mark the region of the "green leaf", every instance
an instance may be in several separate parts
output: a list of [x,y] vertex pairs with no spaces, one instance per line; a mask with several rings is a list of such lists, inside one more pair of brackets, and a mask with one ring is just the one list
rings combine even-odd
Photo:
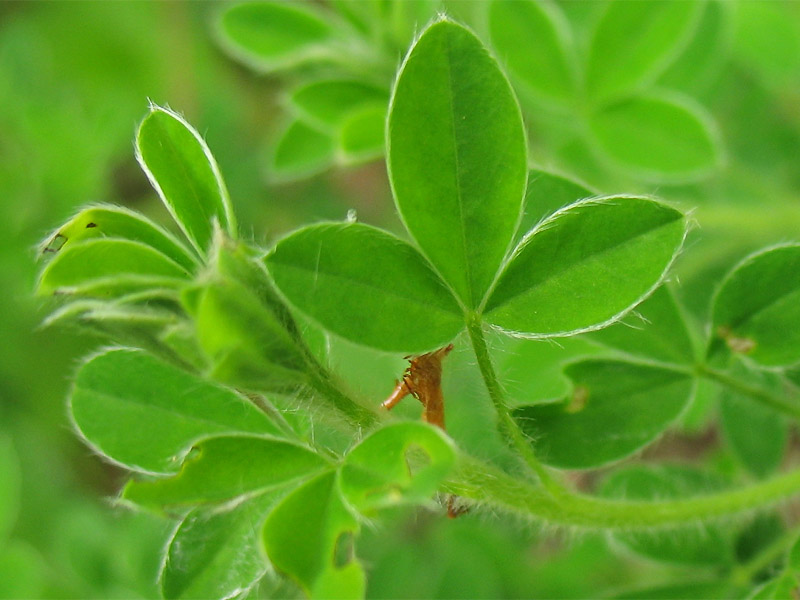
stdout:
[[726,346],[735,353],[746,355],[758,364],[773,367],[790,365],[800,361],[800,244],[789,244],[763,250],[749,256],[727,275],[713,301],[712,332],[714,336],[708,354],[714,354]]
[[418,252],[410,245],[384,231],[358,223],[326,223],[300,229],[281,241],[266,258],[266,264],[278,287],[294,305],[332,332],[355,342],[384,350],[412,352],[428,350],[452,339],[464,327],[463,316],[455,300]]
[[20,473],[18,461],[12,445],[11,439],[4,435],[0,435],[0,472],[2,476],[0,480],[0,545],[4,542],[6,535],[16,519],[20,497]]
[[55,253],[83,241],[96,238],[120,238],[140,242],[158,251],[180,265],[188,272],[195,270],[198,264],[196,257],[169,233],[162,229],[140,214],[118,206],[100,205],[83,209],[49,238],[47,243],[43,246],[43,251]]
[[361,110],[353,113],[343,122],[339,135],[339,146],[342,162],[348,164],[364,162],[378,158],[384,153],[384,131],[386,116],[386,106],[378,106]]
[[330,472],[316,478],[298,489],[284,499],[269,515],[264,526],[262,539],[266,553],[277,569],[288,575],[298,583],[311,598],[352,598],[363,597],[365,589],[364,571],[354,555],[352,547],[353,539],[359,529],[358,522],[345,505],[338,489],[336,472]]
[[663,277],[681,245],[685,231],[683,215],[675,209],[646,198],[621,196],[584,200],[556,213],[533,230],[520,242],[501,274],[484,310],[485,320],[505,330],[535,337],[561,336],[610,323],[651,293]]
[[515,243],[519,242],[521,238],[542,220],[561,209],[579,200],[598,195],[582,184],[561,175],[537,169],[530,169],[528,176],[527,188],[525,196],[523,217],[517,232]]
[[[773,409],[751,398],[724,387],[720,399],[720,422],[726,438],[738,460],[752,473],[758,477],[763,478],[773,473],[779,466],[783,458],[788,439],[789,425],[784,417]],[[779,396],[784,392],[782,378],[773,373],[748,368],[743,362],[737,361],[733,368],[733,373],[762,388],[768,389]]]
[[225,436],[212,438],[199,442],[187,457],[180,472],[172,478],[139,481],[131,480],[123,490],[122,498],[144,506],[168,506],[223,502],[246,494],[250,495],[284,485],[297,478],[306,477],[324,468],[328,464],[319,455],[307,448],[294,443],[274,438],[240,435],[229,437]]
[[215,221],[231,237],[236,237],[235,219],[227,190],[217,164],[205,142],[196,130],[182,117],[171,110],[153,105],[150,113],[140,124],[136,139],[137,159],[148,178],[172,216],[200,255],[204,256],[210,245]]
[[795,572],[789,571],[784,571],[783,573],[757,587],[747,598],[749,600],[784,600],[793,598],[797,589],[800,587],[800,579]]
[[44,588],[51,574],[51,567],[40,553],[27,543],[15,539],[8,544],[0,547],[0,598],[16,599],[29,598],[41,598],[45,596]]
[[[292,94],[290,100],[293,106],[300,114],[304,121],[311,122],[321,127],[328,127],[332,133],[351,114],[365,109],[382,107],[385,118],[388,95],[387,90],[359,81],[353,80],[331,79],[311,82],[296,89]],[[381,133],[384,128],[381,124]]]
[[715,125],[709,114],[691,99],[674,93],[667,95],[662,93],[658,95],[645,95],[633,97],[605,107],[590,116],[589,126],[593,144],[615,165],[643,178],[659,181],[688,181],[706,176],[720,164],[722,151]]
[[419,504],[428,501],[455,463],[455,453],[452,443],[439,429],[427,424],[416,422],[406,422],[387,426],[371,434],[348,453],[341,467],[340,478],[341,491],[347,502],[365,514],[378,509],[404,503]]
[[389,173],[397,207],[408,229],[423,251],[468,307],[477,307],[492,281],[513,237],[520,214],[527,174],[525,137],[518,105],[503,74],[477,38],[468,29],[447,20],[441,20],[425,30],[409,53],[398,76],[390,106],[387,146]]
[[334,140],[330,135],[310,126],[303,121],[295,120],[286,128],[277,142],[272,159],[271,170],[271,176],[278,181],[287,181],[307,177],[322,172],[332,164],[334,155]]
[[590,359],[568,365],[564,371],[574,384],[571,396],[554,403],[542,403],[515,408],[513,415],[523,430],[532,440],[542,461],[557,468],[578,469],[597,467],[625,457],[653,441],[680,415],[691,399],[694,386],[692,378],[686,374],[651,365],[605,359]]
[[277,427],[256,407],[235,392],[192,375],[138,350],[128,349],[112,349],[92,357],[81,368],[76,377],[71,397],[70,408],[74,423],[87,442],[104,455],[134,470],[156,473],[171,473],[178,470],[185,456],[193,444],[207,437],[238,432],[260,433],[278,433]]
[[715,599],[724,600],[740,597],[738,592],[729,581],[724,579],[715,581],[696,581],[662,585],[642,587],[611,596],[615,600],[640,600],[644,598],[651,600],[674,600],[678,598],[685,600],[710,600]]
[[695,360],[693,346],[684,315],[668,285],[663,285],[621,321],[603,329],[587,333],[588,338],[603,345],[637,356],[673,363],[693,365]]
[[248,590],[268,571],[268,566],[260,551],[259,530],[269,510],[277,500],[276,493],[263,493],[225,510],[205,508],[197,508],[188,513],[174,532],[167,547],[159,578],[163,596],[167,599],[190,599],[231,598]]
[[140,242],[111,238],[97,238],[67,247],[56,255],[46,266],[40,274],[37,289],[38,295],[67,294],[94,296],[111,296],[144,287],[178,286],[186,282],[190,274],[185,268],[155,249]]
[[319,17],[309,4],[293,2],[245,2],[230,7],[221,15],[220,26],[221,40],[224,47],[235,57],[253,68],[267,72],[297,66],[302,63],[321,58],[326,54],[325,45],[332,37],[332,31],[329,25]]
[[[707,523],[692,523],[687,526],[647,532],[622,532],[612,534],[617,541],[635,552],[663,562],[703,566],[712,566],[733,563],[733,532],[730,526]],[[718,476],[688,467],[663,465],[656,467],[637,465],[614,472],[603,481],[600,494],[606,497],[630,500],[656,500],[683,499],[719,491],[725,486]]]
[[593,100],[603,101],[612,97],[624,95],[653,81],[679,54],[690,40],[701,14],[703,3],[678,0],[642,0],[634,2],[609,2],[597,25],[590,43],[586,76],[587,89]]
[[549,2],[526,0],[510,2],[506,0],[492,0],[489,9],[489,29],[492,44],[498,56],[522,88],[540,97],[562,103],[571,103],[575,94],[575,68],[572,43],[569,27],[563,14],[555,4]]

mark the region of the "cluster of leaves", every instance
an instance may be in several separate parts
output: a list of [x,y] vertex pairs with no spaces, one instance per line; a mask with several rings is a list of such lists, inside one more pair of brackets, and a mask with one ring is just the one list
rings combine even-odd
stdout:
[[[720,2],[621,2],[595,3],[599,9],[586,31],[574,29],[557,3],[529,0],[492,0],[470,10],[469,20],[487,39],[505,65],[526,110],[537,126],[537,135],[572,141],[595,153],[603,162],[639,179],[674,182],[700,178],[712,172],[721,162],[721,149],[713,120],[697,101],[671,86],[704,77],[714,54],[708,40],[721,38],[727,10]],[[324,169],[334,163],[351,164],[382,156],[384,124],[394,65],[414,33],[448,4],[440,0],[338,1],[326,10],[309,3],[252,2],[229,7],[220,18],[221,43],[232,55],[260,72],[291,72],[299,82],[287,96],[292,120],[277,143],[272,166],[273,174],[281,178],[303,177]]]
[[[728,566],[738,535],[709,527],[708,536],[695,532],[697,520],[758,508],[794,494],[800,486],[793,471],[732,492],[712,474],[668,467],[626,467],[611,474],[595,497],[574,493],[561,481],[559,470],[595,468],[623,459],[655,440],[688,408],[698,378],[714,379],[730,391],[725,428],[748,468],[761,478],[775,471],[785,443],[769,456],[740,420],[743,413],[773,424],[785,434],[784,415],[799,416],[800,406],[789,392],[798,361],[800,245],[789,244],[757,252],[732,270],[714,298],[707,348],[698,352],[680,306],[662,283],[682,244],[687,226],[681,211],[651,198],[629,195],[598,196],[563,177],[529,169],[525,132],[517,101],[501,69],[471,30],[442,18],[422,32],[403,62],[391,95],[385,148],[395,203],[412,241],[357,222],[320,223],[294,231],[265,252],[238,239],[233,211],[217,165],[202,138],[176,112],[153,106],[136,138],[138,159],[182,234],[181,239],[135,213],[112,206],[87,207],[45,241],[38,290],[63,302],[49,322],[71,321],[95,329],[128,346],[105,350],[87,360],[76,377],[70,411],[80,435],[99,453],[136,474],[121,494],[125,502],[175,515],[179,521],[165,555],[160,584],[166,597],[228,597],[243,593],[276,570],[289,576],[311,597],[358,596],[365,592],[364,570],[352,549],[361,522],[396,504],[426,505],[437,490],[514,513],[557,523],[623,530],[618,540],[638,552],[664,560]],[[404,353],[428,351],[459,337],[470,342],[508,450],[519,459],[510,473],[472,458],[439,430],[420,422],[383,424],[374,411],[354,401],[325,364],[324,350],[314,340],[320,329],[376,350]],[[526,339],[584,335],[616,352],[599,358],[579,360],[565,367],[573,391],[555,402],[512,406],[495,372],[484,334],[488,327]],[[651,326],[632,328],[616,322],[634,307]],[[371,431],[354,445],[337,430],[352,431]],[[517,476],[523,464],[532,471],[530,478]]]

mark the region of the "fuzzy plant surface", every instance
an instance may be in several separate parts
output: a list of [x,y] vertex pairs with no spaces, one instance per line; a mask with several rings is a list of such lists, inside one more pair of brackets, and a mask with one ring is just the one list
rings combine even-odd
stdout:
[[[153,105],[136,132],[136,157],[178,228],[176,234],[129,210],[111,205],[89,205],[45,240],[37,290],[56,304],[47,321],[91,329],[113,343],[87,358],[76,373],[68,407],[77,433],[97,454],[131,472],[118,502],[174,518],[175,526],[163,552],[160,585],[165,598],[285,597],[358,598],[369,594],[370,563],[359,556],[359,536],[402,509],[466,520],[483,516],[609,534],[619,548],[668,564],[689,564],[694,578],[633,594],[637,597],[777,596],[797,585],[797,525],[775,508],[800,494],[800,468],[785,466],[789,426],[799,417],[800,245],[787,243],[757,252],[735,265],[716,292],[707,323],[691,322],[667,278],[688,230],[684,212],[655,198],[630,194],[600,196],[565,177],[530,169],[522,113],[505,73],[475,33],[453,20],[439,17],[418,36],[399,68],[389,101],[384,150],[395,204],[407,232],[402,236],[352,220],[308,224],[264,249],[241,238],[221,172],[203,138],[174,110]],[[330,359],[328,341],[343,340],[370,352],[421,356],[453,344],[454,357],[443,362],[449,430],[381,410],[381,399],[361,396]],[[698,385],[724,390],[720,425],[739,462],[728,470],[634,458],[678,423],[692,406]],[[567,389],[546,399],[513,395],[503,373],[514,372],[516,389],[540,386],[536,350],[549,337],[588,342],[603,350],[563,366]],[[299,31],[311,41],[331,32],[294,5],[285,5],[284,46],[292,48]],[[463,354],[474,374],[470,402],[483,405],[481,417],[451,392],[447,364]],[[612,91],[631,82],[603,80],[603,95]],[[277,64],[285,49],[264,43]],[[592,474],[594,484],[581,483],[580,472]],[[508,347],[516,366],[498,349]]]

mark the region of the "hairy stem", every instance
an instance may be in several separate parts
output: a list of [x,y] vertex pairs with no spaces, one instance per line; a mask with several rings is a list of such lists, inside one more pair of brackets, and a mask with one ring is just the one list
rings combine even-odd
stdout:
[[800,418],[800,405],[770,391],[761,387],[752,385],[726,373],[717,370],[705,365],[697,365],[696,370],[699,375],[716,382],[736,392],[749,397],[793,418]]
[[537,476],[545,488],[553,495],[559,496],[565,493],[565,489],[554,479],[537,458],[529,441],[512,418],[505,394],[498,379],[488,351],[479,315],[469,315],[467,325],[468,333],[476,356],[479,369],[497,414],[499,431],[510,447],[516,450],[519,455]]

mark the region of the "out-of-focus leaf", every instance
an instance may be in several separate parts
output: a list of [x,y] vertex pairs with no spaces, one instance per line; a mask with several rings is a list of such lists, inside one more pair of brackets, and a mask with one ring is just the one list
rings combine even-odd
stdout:
[[43,558],[34,548],[23,542],[16,540],[0,548],[0,598],[14,599],[31,598],[41,598],[48,579],[48,566]]
[[334,155],[334,140],[330,135],[315,128],[299,120],[295,120],[285,129],[277,142],[272,159],[271,172],[272,177],[277,180],[289,180],[306,177],[322,172],[332,164]]
[[650,293],[664,275],[681,245],[685,230],[683,215],[675,209],[646,198],[620,196],[593,199],[577,203],[556,213],[533,230],[520,242],[497,281],[484,310],[485,317],[488,322],[505,330],[537,337],[565,335],[610,321],[639,302]]
[[172,473],[179,469],[184,457],[194,443],[206,437],[235,432],[264,433],[279,433],[276,426],[252,404],[231,390],[208,382],[159,360],[139,350],[125,349],[112,349],[92,357],[81,368],[76,377],[70,403],[72,418],[79,431],[92,446],[106,456],[134,470],[156,473]]
[[542,461],[558,468],[577,469],[596,467],[623,458],[656,439],[681,413],[691,399],[694,387],[692,378],[686,374],[650,365],[607,359],[590,359],[568,365],[564,371],[573,383],[572,395],[555,403],[543,403],[519,407],[512,414],[522,429],[532,440]]
[[527,172],[525,137],[519,108],[506,78],[480,42],[469,30],[448,20],[440,20],[426,29],[409,52],[397,79],[391,102],[387,134],[388,167],[397,207],[408,229],[428,258],[468,307],[478,307],[511,243],[521,210]]
[[385,117],[388,100],[387,90],[356,80],[331,79],[311,82],[295,90],[291,96],[291,102],[306,121],[312,121],[317,125],[330,128],[332,133],[351,114],[365,109],[382,107]]
[[641,587],[611,596],[615,600],[640,600],[644,598],[651,600],[674,600],[678,598],[685,600],[727,600],[734,597],[739,597],[738,591],[730,582],[723,579],[718,581],[700,581],[662,585],[651,587]]
[[411,352],[428,350],[452,339],[463,327],[463,316],[454,298],[416,250],[405,242],[381,230],[358,223],[328,223],[303,228],[283,239],[266,258],[266,264],[278,287],[294,305],[333,332],[355,342],[386,350]]
[[18,462],[10,439],[3,434],[0,438],[0,472],[2,476],[0,480],[0,544],[2,544],[8,532],[16,519],[20,498],[20,475]]
[[363,109],[350,114],[343,122],[339,134],[339,148],[343,163],[356,163],[368,161],[380,157],[384,152],[384,132],[386,116],[386,106],[380,106]]
[[203,257],[210,246],[215,221],[231,237],[236,238],[235,219],[229,196],[217,164],[205,142],[196,130],[182,117],[171,110],[151,105],[151,112],[140,125],[136,139],[137,159],[166,207],[189,240]]

